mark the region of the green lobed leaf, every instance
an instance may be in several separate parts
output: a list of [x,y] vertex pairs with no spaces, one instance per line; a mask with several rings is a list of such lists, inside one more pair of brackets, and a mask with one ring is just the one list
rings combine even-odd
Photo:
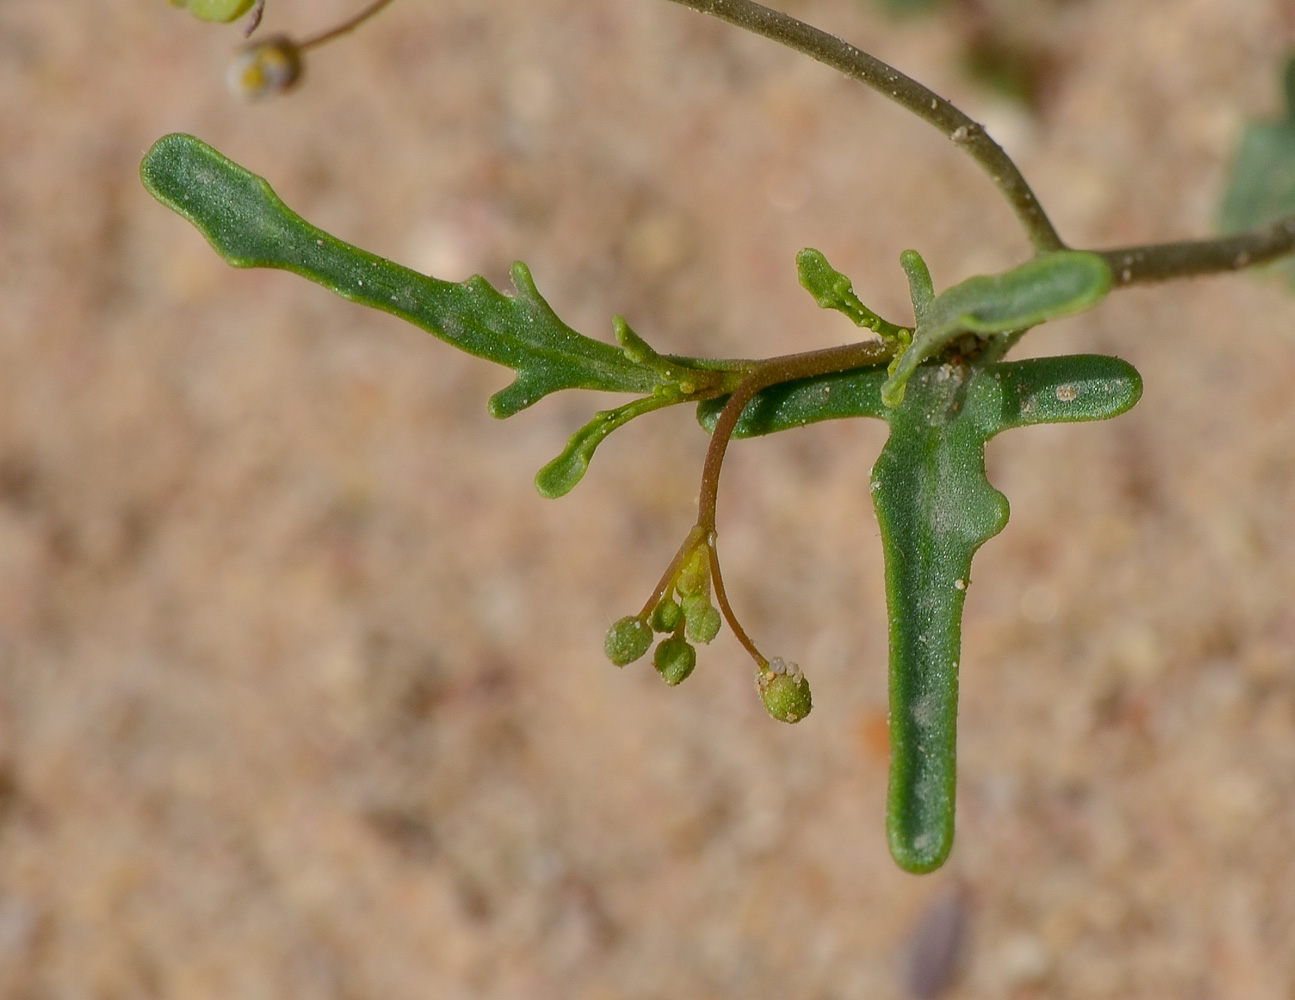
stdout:
[[896,361],[881,394],[887,406],[896,406],[903,397],[904,385],[920,363],[933,357],[964,334],[991,335],[1018,332],[1048,320],[1082,311],[1098,303],[1109,291],[1113,280],[1108,266],[1098,254],[1085,251],[1060,251],[1041,255],[1024,264],[1000,274],[974,276],[931,299],[930,276],[916,251],[906,251],[901,260],[909,277],[917,321],[911,345]]
[[624,349],[583,336],[562,323],[536,289],[528,269],[520,262],[513,267],[514,296],[504,295],[479,276],[458,284],[428,277],[350,245],[310,225],[285,206],[266,182],[192,136],[174,133],[157,141],[140,165],[143,183],[153,196],[193,223],[227,262],[235,267],[268,267],[296,272],[349,300],[399,316],[464,351],[514,369],[516,381],[490,398],[490,412],[497,417],[509,417],[551,392],[569,387],[649,394],[668,383],[666,371],[692,377],[684,360],[655,357],[650,365],[633,360]]

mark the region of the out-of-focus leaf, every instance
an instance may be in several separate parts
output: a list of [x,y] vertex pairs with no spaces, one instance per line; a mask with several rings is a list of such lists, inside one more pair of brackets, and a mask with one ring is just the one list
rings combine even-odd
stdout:
[[230,22],[240,17],[253,7],[254,0],[170,0],[171,5],[177,7],[185,6],[197,17],[203,20],[217,22]]
[[[1283,81],[1286,106],[1283,117],[1276,120],[1252,122],[1242,131],[1220,209],[1219,226],[1222,232],[1231,233],[1270,223],[1295,212],[1295,56],[1285,65]],[[1295,282],[1295,262],[1287,260],[1280,264]]]
[[944,0],[876,0],[880,6],[894,13],[902,15],[913,15],[927,12],[935,9],[942,4]]

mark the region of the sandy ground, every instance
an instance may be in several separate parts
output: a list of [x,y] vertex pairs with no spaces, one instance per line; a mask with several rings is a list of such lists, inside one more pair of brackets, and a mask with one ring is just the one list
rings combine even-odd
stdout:
[[[248,108],[220,85],[237,31],[202,25],[160,3],[0,1],[0,995],[18,1000],[165,998],[879,1000],[906,995],[897,970],[915,919],[961,886],[972,936],[952,998],[1295,998],[1295,307],[1277,284],[1232,277],[1125,293],[1030,338],[1030,351],[1109,350],[1139,366],[1147,391],[1136,411],[1109,424],[1014,431],[990,446],[990,475],[1013,502],[1013,523],[979,555],[964,633],[958,845],[946,870],[920,879],[895,870],[884,848],[885,628],[879,546],[866,483],[883,429],[842,422],[735,448],[720,502],[721,545],[733,599],[765,648],[800,661],[815,685],[815,714],[795,728],[770,722],[753,697],[748,663],[725,632],[683,688],[667,690],[644,664],[618,671],[601,658],[603,629],[639,606],[691,521],[704,438],[681,410],[621,430],[570,498],[542,501],[530,478],[604,399],[558,397],[501,424],[484,407],[508,374],[287,275],[226,269],[191,228],[147,198],[136,179],[139,157],[164,131],[193,131],[271,180],[291,206],[342,237],[444,278],[505,277],[510,260],[525,259],[561,316],[601,337],[618,311],[663,351],[742,356],[830,345],[851,332],[797,287],[792,257],[805,244],[822,248],[882,313],[906,314],[899,250],[923,250],[940,285],[1023,259],[1027,249],[987,181],[940,136],[827,70],[659,0],[408,0],[311,62],[307,85],[289,99]],[[957,28],[937,19],[897,24],[847,0],[804,0],[793,7],[964,102],[1017,157],[1065,236],[1083,246],[1206,234],[1231,145],[1246,116],[1276,109],[1275,66],[1292,33],[1276,1],[1081,0],[1020,4],[1015,24],[1058,57],[1039,115],[997,103],[957,70]],[[354,7],[338,0],[271,0],[267,28],[308,33]]]

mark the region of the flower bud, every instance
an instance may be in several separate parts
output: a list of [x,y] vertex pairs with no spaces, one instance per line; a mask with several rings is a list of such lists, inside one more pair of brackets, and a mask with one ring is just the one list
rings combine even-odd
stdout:
[[776,720],[791,723],[797,722],[812,710],[812,700],[809,685],[797,665],[775,657],[769,661],[768,666],[757,673],[755,681],[759,696],[770,716]]
[[696,649],[683,638],[672,637],[663,640],[657,647],[654,656],[654,666],[668,685],[674,686],[682,682],[692,673],[696,663]]
[[686,633],[689,639],[704,644],[711,642],[719,632],[721,625],[721,616],[718,610],[712,606],[704,595],[698,594],[684,599],[683,612],[686,619]]
[[651,625],[654,631],[664,633],[671,633],[675,631],[683,617],[683,607],[673,599],[667,598],[657,605],[652,614]]
[[703,546],[698,546],[691,553],[680,569],[676,577],[676,587],[681,595],[687,597],[700,594],[709,578],[709,563],[707,549]]
[[284,36],[277,36],[252,44],[237,53],[227,72],[226,80],[228,88],[234,95],[250,100],[256,100],[276,95],[289,89],[298,79],[302,70],[301,52],[292,40]]
[[641,617],[627,616],[615,622],[609,629],[606,635],[604,649],[607,656],[615,666],[624,666],[642,657],[651,646],[653,639],[653,632]]

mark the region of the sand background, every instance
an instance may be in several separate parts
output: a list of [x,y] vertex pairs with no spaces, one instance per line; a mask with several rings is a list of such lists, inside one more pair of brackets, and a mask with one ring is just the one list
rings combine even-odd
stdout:
[[[1147,392],[1134,412],[1111,423],[1014,431],[990,446],[990,476],[1013,502],[1012,524],[979,554],[964,627],[958,844],[945,871],[919,879],[896,871],[884,848],[885,623],[879,545],[867,487],[882,427],[841,422],[735,448],[721,495],[720,540],[733,599],[763,647],[801,662],[815,686],[815,713],[795,728],[770,722],[752,695],[748,662],[725,632],[684,687],[670,691],[642,664],[618,672],[600,654],[606,624],[639,606],[691,521],[704,440],[686,411],[653,416],[616,434],[571,497],[542,501],[530,479],[604,399],[553,396],[505,424],[484,409],[508,374],[283,273],[233,271],[139,187],[137,161],[161,133],[190,130],[263,175],[304,216],[348,240],[444,278],[506,278],[509,261],[524,259],[561,316],[599,337],[620,312],[661,351],[742,356],[830,346],[851,333],[796,286],[794,252],[817,245],[885,315],[907,314],[899,251],[920,248],[941,285],[1022,260],[1028,250],[986,179],[942,137],[827,69],[670,4],[648,0],[407,0],[311,61],[305,87],[289,98],[249,108],[220,84],[237,30],[203,25],[161,3],[0,2],[0,994],[19,1000],[341,998],[879,1000],[904,995],[895,971],[914,919],[956,885],[965,886],[973,935],[954,998],[1293,998],[1295,979],[1295,303],[1277,283],[1231,277],[1128,292],[1029,338],[1029,352],[1114,351],[1141,368]],[[1055,59],[1037,115],[995,98],[960,71],[957,19],[894,22],[866,4],[818,0],[787,5],[964,103],[1017,158],[1064,235],[1076,245],[1111,245],[1208,233],[1231,147],[1247,116],[1277,111],[1276,67],[1293,33],[1282,3],[1169,0],[1006,3],[1011,29]],[[271,0],[265,28],[307,34],[355,7],[337,0]]]

